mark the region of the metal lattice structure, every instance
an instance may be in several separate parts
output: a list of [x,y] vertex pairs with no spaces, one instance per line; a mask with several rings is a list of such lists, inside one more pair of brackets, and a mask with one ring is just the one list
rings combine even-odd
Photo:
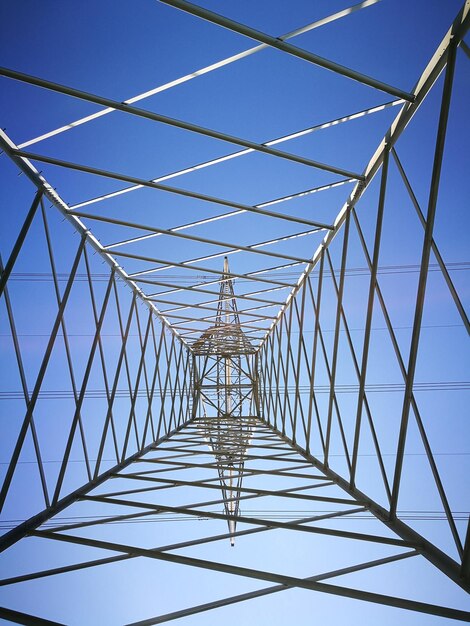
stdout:
[[[310,609],[313,596],[320,616],[369,614],[372,623],[406,609],[406,619],[469,620],[470,556],[466,453],[458,448],[469,436],[463,394],[468,388],[463,349],[470,327],[465,307],[466,286],[455,273],[469,264],[445,261],[464,232],[447,225],[461,222],[452,174],[469,143],[448,152],[449,135],[466,132],[452,121],[468,91],[470,1],[466,0],[412,89],[404,90],[295,45],[290,40],[373,11],[377,0],[367,0],[277,37],[182,0],[162,0],[156,5],[176,18],[254,41],[255,45],[121,101],[1,66],[2,83],[99,108],[22,142],[0,129],[5,205],[15,198],[13,216],[2,237],[0,321],[2,325],[3,479],[0,495],[2,515],[2,620],[24,624],[99,623],[154,624],[185,618],[190,625],[210,610],[235,622],[276,624],[275,618],[297,620]],[[262,56],[261,51],[277,73],[286,59],[337,79],[346,104],[348,84],[374,95],[369,106],[258,142],[138,106],[138,102]],[[151,178],[97,166],[91,147],[84,163],[79,136],[110,119],[155,127],[217,143],[218,151],[202,149],[195,162],[167,171]],[[318,160],[314,148],[285,151],[278,146],[347,127],[360,121],[374,145],[359,172]],[[311,185],[256,203],[246,200],[238,166],[248,160],[244,183],[255,168],[266,196],[301,167]],[[314,213],[314,198],[330,198],[335,212]],[[414,129],[421,123],[428,129],[426,145],[418,148]],[[436,329],[448,325],[457,332],[443,342]],[[252,604],[263,618],[243,617],[243,607]],[[146,595],[147,605],[126,597],[126,593]],[[53,599],[73,589],[65,607]],[[215,169],[218,179],[190,178]],[[50,148],[37,153],[30,147],[49,140]],[[452,324],[439,318],[443,301]],[[372,121],[383,115],[391,116],[380,127]],[[423,523],[436,515],[438,530]],[[426,399],[429,391],[439,392],[440,401]],[[337,138],[330,155],[340,157]],[[149,615],[148,598],[158,596]],[[24,279],[41,284],[24,289]],[[445,444],[454,463],[446,465]],[[447,221],[438,221],[442,203]],[[291,605],[276,598],[290,595]]]

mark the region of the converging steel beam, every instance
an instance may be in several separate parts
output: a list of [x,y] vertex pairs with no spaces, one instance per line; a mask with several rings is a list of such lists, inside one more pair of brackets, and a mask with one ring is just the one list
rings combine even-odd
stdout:
[[334,585],[322,583],[309,579],[303,579],[281,574],[196,558],[187,556],[111,542],[68,535],[55,534],[48,531],[35,531],[34,535],[65,542],[118,552],[151,558],[245,577],[277,583],[290,587],[297,587],[365,601],[417,611],[434,615],[467,621],[470,621],[470,614],[465,611],[387,595]]
[[49,519],[76,502],[90,491],[103,483],[115,473],[124,469],[139,458],[143,456],[153,449],[160,443],[168,439],[175,433],[183,428],[183,424],[146,447],[127,458],[103,473],[78,489],[59,500],[52,506],[48,507],[36,515],[28,519],[0,537],[0,553],[8,548],[40,526]]
[[450,44],[455,41],[457,46],[470,25],[470,5],[466,2],[456,17],[418,81],[414,91],[414,97],[412,102],[403,107],[395,119],[364,170],[364,180],[356,184],[349,197],[337,215],[334,225],[334,230],[327,233],[325,237],[313,255],[312,262],[300,277],[296,286],[290,294],[261,344],[262,346],[266,341],[268,336],[284,314],[292,298],[297,294],[303,282],[316,266],[324,249],[328,247],[335,238],[343,225],[349,210],[355,206],[369,186],[383,161],[385,151],[392,149],[404,130],[407,126],[430,91],[446,65],[448,59]]
[[[257,282],[273,284],[288,288],[293,286],[291,284],[267,278],[261,278],[251,275],[238,274],[230,272],[231,277]],[[163,260],[151,257],[121,252],[114,252],[114,255],[134,260],[155,263],[168,264],[169,260]],[[182,268],[205,273],[224,276],[224,272],[222,271],[194,265],[186,266],[173,260],[171,263],[176,267],[182,267]]]
[[[54,346],[66,306],[83,252],[86,238],[82,237],[75,255],[61,303],[53,324],[47,345],[27,408],[15,445],[12,455],[10,459],[0,493],[0,510],[2,510],[5,503],[24,443],[33,418],[34,411]],[[0,539],[0,546],[3,544],[2,539]]]
[[[462,303],[456,290],[448,270],[435,241],[432,239],[431,244],[431,248],[451,294],[466,330],[470,335],[470,323]],[[421,223],[424,229],[426,228],[426,220],[411,186],[395,148],[392,148],[392,153],[399,172]]]
[[[309,454],[305,450],[262,418],[261,420],[265,425],[280,436],[282,440],[289,444],[304,458],[311,461],[314,466],[321,471],[347,494],[366,507],[373,515],[407,543],[416,546],[417,551],[459,586],[470,593],[470,582],[462,578],[459,564],[441,550],[396,517],[391,518],[389,512],[357,488],[351,486],[350,481],[342,477],[314,456]],[[466,620],[470,620],[469,613]]]
[[71,214],[67,205],[54,188],[49,183],[42,174],[34,167],[30,161],[15,154],[17,147],[5,132],[0,127],[0,148],[15,164],[21,172],[25,174],[38,190],[42,191],[44,197],[48,199],[85,239],[89,245],[93,248],[116,273],[145,304],[152,312],[156,314],[163,323],[173,332],[170,324],[158,310],[152,302],[146,300],[143,293],[136,283],[130,279],[128,275],[112,256],[106,252],[101,244],[76,216]]
[[[284,584],[277,585],[213,601],[141,621],[126,626],[150,626],[154,624],[158,624],[218,608],[283,591],[293,588]],[[414,551],[409,551],[404,553],[370,561],[355,566],[343,568],[306,578],[308,580],[317,582],[328,579],[375,567],[400,560],[409,558],[418,554]],[[132,559],[132,554],[128,556]]]

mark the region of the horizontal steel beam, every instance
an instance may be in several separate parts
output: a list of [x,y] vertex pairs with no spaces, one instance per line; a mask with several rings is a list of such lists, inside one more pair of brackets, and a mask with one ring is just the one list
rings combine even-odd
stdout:
[[[125,100],[123,104],[132,104],[172,88],[238,61],[262,50],[269,46],[262,44],[231,56],[188,74]],[[342,18],[348,16],[357,11],[372,5],[381,0],[364,0],[364,1],[315,21],[279,37],[281,40],[287,40]],[[23,148],[56,135],[113,112],[114,108],[108,107],[97,112],[74,121],[64,126],[22,143],[19,147]]]
[[[169,287],[174,287],[182,291],[190,291],[210,295],[219,296],[218,292],[205,289],[195,286],[182,286],[170,283],[146,279],[138,277],[134,279],[135,282],[158,286]],[[255,297],[251,294],[235,294],[233,297],[238,300],[238,299],[249,300],[265,304],[281,306],[284,303],[277,301],[273,301]],[[158,301],[159,292],[145,297],[150,301]],[[263,293],[261,292],[252,292],[255,293]],[[268,292],[272,290],[264,290]]]
[[64,94],[81,100],[108,107],[132,115],[158,122],[192,132],[252,149],[252,150],[330,172],[348,178],[361,179],[361,175],[300,156],[285,152],[254,142],[223,133],[180,120],[135,107],[131,105],[69,87],[50,81],[6,68],[0,66],[0,75],[9,78],[50,90],[54,92]]
[[196,5],[183,0],[160,0],[160,2],[174,7],[227,29],[255,40],[286,53],[354,80],[407,101],[412,102],[414,98],[413,94],[397,88],[363,74],[288,43],[262,32]]
[[[262,247],[274,244],[280,242],[302,237],[317,233],[320,230],[324,230],[323,226],[309,230],[300,232],[274,239],[264,241],[257,244],[252,244],[251,247]],[[104,248],[108,251],[114,248],[135,243],[152,238],[161,236],[167,233],[151,232],[151,230],[148,234],[120,241],[104,246]],[[166,229],[172,233],[177,233],[181,230],[189,229],[189,226],[185,227],[179,227]],[[144,226],[140,225],[139,228],[146,230]],[[212,257],[223,255],[223,252]],[[193,225],[200,225],[196,221]],[[203,224],[206,220],[201,220]]]
[[[242,251],[275,257],[307,264],[310,260],[279,253],[269,252],[258,249],[263,245],[268,245],[271,241],[261,243],[248,246],[237,244],[237,245],[222,241],[210,239],[194,235],[185,234],[180,232],[175,232],[170,229],[164,229],[149,225],[145,225],[126,221],[106,216],[97,215],[76,211],[73,213],[87,219],[103,222],[126,227],[149,231],[163,235],[201,243],[229,248],[238,251]],[[328,230],[334,228],[331,226],[317,225],[322,229]]]
[[[230,272],[230,278],[238,278],[251,281],[277,285],[288,288],[292,287],[292,284],[282,282],[267,278],[259,278],[255,276]],[[165,264],[170,262],[169,261],[146,256],[122,252],[115,252],[113,254],[121,257],[140,261]],[[216,270],[209,268],[194,265],[186,266],[173,260],[172,263],[175,267],[181,267],[188,270],[203,272],[204,273],[225,276],[224,271]]]
[[[284,584],[279,584],[254,591],[240,594],[213,601],[159,616],[130,624],[126,626],[149,626],[158,624],[218,608],[287,590],[293,588]],[[409,558],[418,554],[414,551],[408,552],[363,563],[354,566],[343,568],[309,577],[305,579],[318,582],[324,580],[349,574],[400,560]]]
[[[325,122],[264,142],[263,145],[270,146],[285,142],[302,137],[317,131],[325,129],[378,112],[390,107],[403,104],[403,100],[395,100],[370,108],[361,110],[348,115]],[[154,178],[152,182],[162,182],[234,159],[252,153],[252,149],[244,149],[179,170]],[[135,191],[141,188],[139,184],[112,192],[100,195],[78,203],[70,207],[73,210]],[[301,193],[307,195],[334,188],[354,181],[354,178],[349,178],[317,187]],[[195,225],[209,221],[227,218],[239,215],[243,211],[236,211],[197,222]],[[280,199],[261,204],[261,206],[285,201],[298,196],[298,193]],[[23,143],[20,148],[27,147]]]
[[464,621],[470,621],[470,613],[464,611],[392,596],[313,581],[275,573],[202,559],[116,543],[70,535],[58,534],[48,531],[35,531],[34,536],[42,537],[121,553],[125,553],[216,571],[261,580],[265,580],[291,587],[297,587],[370,602],[401,608]]
[[[168,186],[127,175],[58,159],[46,156],[19,150],[10,151],[13,155],[28,159],[46,163],[65,168],[116,180],[121,180],[138,184],[147,187],[175,194],[200,200],[244,210],[244,211],[297,223],[303,224],[317,228],[317,222],[307,220],[302,218],[256,208],[255,207],[226,200],[178,188]],[[70,214],[73,214],[70,208],[66,207]]]

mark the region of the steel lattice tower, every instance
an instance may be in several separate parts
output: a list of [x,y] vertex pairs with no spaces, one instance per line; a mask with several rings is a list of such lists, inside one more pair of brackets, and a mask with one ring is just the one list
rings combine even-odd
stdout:
[[[281,624],[303,620],[368,624],[405,619],[410,625],[470,621],[470,520],[467,508],[468,374],[464,351],[470,329],[462,277],[469,264],[456,255],[465,250],[468,214],[462,203],[468,149],[465,98],[468,91],[470,0],[465,1],[442,38],[430,21],[413,25],[421,42],[429,29],[433,53],[422,72],[411,52],[403,74],[413,87],[404,89],[326,58],[290,40],[355,20],[391,29],[388,9],[368,0],[276,36],[184,0],[161,0],[152,4],[172,38],[183,37],[179,20],[187,20],[202,47],[209,31],[219,33],[230,54],[210,62],[124,100],[80,89],[72,71],[69,85],[3,66],[0,75],[11,110],[1,111],[12,131],[0,130],[3,224],[0,240],[1,489],[1,620],[24,624],[122,624],[145,626],[176,620],[197,625],[207,618],[228,623]],[[194,122],[193,111],[178,118],[157,112],[160,93],[219,80],[215,93],[224,101],[223,78],[237,62],[241,77],[249,68],[250,94],[264,89],[259,72],[272,72],[276,83],[301,67],[321,97],[336,112],[302,127],[281,100],[271,97],[276,128],[262,142]],[[41,126],[25,141],[13,122],[28,106],[25,129],[47,96],[51,120],[56,102],[82,103],[76,119],[63,122],[73,108],[59,108],[56,128]],[[188,136],[217,142],[218,150],[190,160],[196,144],[177,144]],[[159,161],[152,179],[146,168],[135,174],[146,153]],[[324,163],[314,138],[332,136]],[[240,111],[232,90],[225,103],[230,116]],[[251,107],[257,127],[272,119]],[[232,38],[252,43],[234,54]],[[295,104],[311,97],[301,84]],[[214,105],[207,94],[203,115]],[[156,96],[147,109],[138,102]],[[321,89],[322,77],[336,86]],[[48,140],[48,150],[32,147]]]
[[[202,429],[205,438],[217,461],[217,468],[224,500],[224,508],[229,528],[231,546],[235,544],[236,520],[240,511],[240,499],[245,456],[251,440],[253,425],[253,416],[260,412],[255,407],[258,396],[258,383],[251,357],[255,354],[255,350],[244,333],[238,313],[236,300],[227,257],[225,257],[215,324],[202,334],[201,338],[196,341],[194,347],[195,359],[199,356],[199,362],[193,369],[194,374],[193,393],[194,400],[193,417],[197,415],[200,402],[203,415],[197,419],[198,426]],[[206,404],[215,411],[215,416],[209,417],[207,413]]]

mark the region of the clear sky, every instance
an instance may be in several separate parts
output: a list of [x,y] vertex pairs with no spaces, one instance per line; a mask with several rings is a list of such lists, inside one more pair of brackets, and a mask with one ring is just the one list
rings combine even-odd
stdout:
[[[84,2],[20,0],[0,3],[0,65],[121,102],[252,47],[255,42],[153,0]],[[260,143],[393,101],[394,97],[269,48],[217,70],[193,78],[135,103],[144,109]],[[0,588],[0,604],[69,624],[120,624],[264,586],[261,582],[137,558],[131,562]],[[416,378],[416,396],[462,541],[466,531],[469,463],[467,334],[432,255]],[[460,0],[384,0],[374,5],[294,38],[293,44],[410,92],[461,6]],[[24,150],[150,180],[241,150],[232,144],[115,111],[103,117],[29,145]],[[465,184],[470,166],[468,121],[470,61],[459,49],[434,235],[464,305],[469,301],[468,252],[469,206]],[[253,206],[342,180],[340,175],[264,154],[251,154],[167,180],[169,185]],[[184,624],[284,624],[319,621],[335,624],[441,624],[447,620],[296,589],[182,620]],[[405,361],[409,351],[423,232],[395,165],[391,161],[385,208],[379,279]],[[240,538],[231,552],[227,541],[187,550],[193,556],[305,576],[388,554],[382,547],[360,546],[283,530]],[[9,288],[30,391],[34,384],[57,309],[42,222],[38,213],[14,270]],[[0,126],[18,146],[99,110],[98,106],[0,76]],[[398,105],[279,144],[278,149],[361,174],[402,105]],[[376,300],[367,381],[388,475],[392,479],[403,394],[401,377]],[[153,189],[142,189],[81,207],[85,212],[167,229],[230,211],[226,207]],[[411,526],[457,558],[412,415],[399,508]],[[54,488],[74,406],[64,347],[61,341],[54,349],[35,419],[49,486]],[[304,0],[204,0],[205,7],[277,37],[349,6],[345,0],[314,2]],[[337,582],[469,610],[462,592],[425,564],[414,559]],[[442,75],[395,147],[422,208],[426,210],[442,84]],[[1,429],[0,476],[4,474],[25,412],[4,301],[0,306]],[[245,213],[185,232],[245,246],[307,230],[309,226]],[[30,537],[4,555],[0,563],[6,577],[110,553]],[[0,158],[1,211],[0,250],[4,264],[36,191],[4,154]],[[226,530],[222,520],[110,526],[93,536],[151,547]],[[357,234],[352,227],[343,303],[356,351],[361,354],[369,277]],[[95,327],[82,260],[67,309],[67,325],[77,381],[82,378]],[[27,438],[1,520],[5,530],[43,507],[31,439]],[[127,187],[126,183],[32,161],[70,207]],[[354,186],[350,181],[340,186],[271,206],[272,210],[331,225]],[[127,246],[126,250],[165,261],[181,262],[223,251],[223,247],[161,236]],[[78,244],[78,236],[55,208],[45,203],[62,290]],[[347,390],[358,383],[342,326],[337,377],[339,405],[351,438],[358,394]],[[94,363],[89,388],[102,394],[86,400],[83,413],[91,458],[96,458],[106,405],[100,363]],[[369,431],[363,428],[357,486],[385,505]],[[213,280],[209,270],[222,270],[222,257],[197,262],[201,271],[172,267],[149,275],[176,285],[189,286]],[[376,176],[357,208],[368,246],[372,249],[380,176]],[[268,248],[287,255],[310,259],[326,233],[321,231]],[[336,303],[331,277],[325,282],[321,318],[327,352],[331,355]],[[142,234],[136,229],[83,219],[104,246]],[[103,343],[110,371],[114,367],[121,342],[114,303],[103,328]],[[284,262],[239,251],[229,257],[232,272],[242,275]],[[82,449],[74,444],[62,495],[86,481]],[[181,489],[163,493],[166,503],[178,504],[218,498],[218,491]],[[97,255],[89,255],[98,304],[103,301],[108,270]],[[291,514],[297,503],[267,497],[262,504],[246,503],[241,512],[271,509]],[[391,534],[371,519],[330,522],[330,527]],[[316,371],[317,400],[324,417],[328,403],[326,367],[320,358]],[[331,468],[342,474],[347,467],[338,430],[332,430]],[[138,329],[133,321],[129,354],[131,377],[134,381],[140,355]],[[79,503],[61,516],[103,515],[104,505]],[[313,343],[314,314],[311,304],[306,304],[303,334],[308,351]],[[150,270],[157,264],[116,257],[128,273]],[[237,293],[244,294],[271,286],[240,278],[234,282]],[[175,303],[197,303],[212,298],[193,292],[168,295]],[[299,265],[272,274],[272,278],[294,284],[303,268]],[[335,270],[340,267],[342,232],[330,247]],[[267,477],[259,483],[251,476],[245,485],[275,489],[285,487]],[[128,399],[120,399],[117,412],[122,411],[119,437],[123,437]],[[145,418],[146,399],[139,397],[136,411],[140,429]],[[112,445],[106,442],[103,470],[114,465]],[[123,311],[129,311],[130,295],[124,284],[119,292]],[[321,459],[320,437],[313,432],[310,450]],[[310,384],[304,365],[298,381],[303,390]],[[297,355],[300,329],[294,325],[292,348]],[[283,303],[288,288],[268,294]],[[308,407],[308,395],[302,394],[302,408]],[[143,324],[146,308],[138,305]]]

